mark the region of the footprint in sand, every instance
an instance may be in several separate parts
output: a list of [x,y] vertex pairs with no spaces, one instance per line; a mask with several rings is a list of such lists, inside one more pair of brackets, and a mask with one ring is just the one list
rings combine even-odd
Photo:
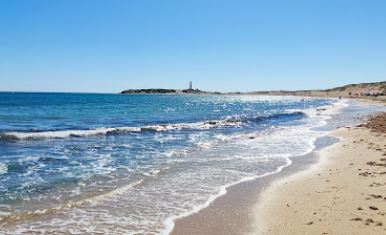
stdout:
[[367,219],[365,224],[368,225],[369,225],[375,222],[374,221],[373,219]]

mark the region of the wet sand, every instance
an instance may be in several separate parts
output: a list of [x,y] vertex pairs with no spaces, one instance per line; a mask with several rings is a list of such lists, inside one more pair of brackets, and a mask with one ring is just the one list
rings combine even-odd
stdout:
[[208,207],[195,214],[176,220],[174,229],[171,234],[316,234],[386,234],[386,135],[385,131],[386,123],[386,113],[382,117],[371,118],[369,123],[349,128],[341,128],[332,132],[332,136],[339,138],[340,142],[307,155],[295,158],[293,164],[277,174],[235,185],[227,189],[227,194],[217,199]]
[[308,170],[275,182],[272,186],[261,195],[260,200],[255,209],[257,229],[255,234],[386,234],[386,114],[370,119],[369,123],[350,128],[341,128],[333,132],[333,136],[340,138],[340,142],[321,151],[320,161]]
[[317,150],[303,156],[299,156],[292,159],[292,164],[282,170],[281,172],[241,183],[232,186],[227,189],[227,194],[218,198],[208,207],[201,210],[197,213],[179,219],[175,221],[175,226],[171,234],[175,235],[179,234],[200,235],[255,234],[258,228],[255,223],[256,213],[255,208],[251,205],[256,205],[259,201],[259,196],[274,181],[279,179],[288,177],[298,172],[305,170],[318,161],[318,150],[337,141],[335,138],[327,137],[319,139],[316,144]]
[[255,217],[255,212],[251,206],[258,203],[258,198],[254,195],[259,195],[263,190],[269,186],[270,182],[278,178],[287,176],[296,171],[304,170],[306,166],[316,161],[316,155],[312,154],[312,155],[302,156],[297,163],[289,166],[281,172],[275,175],[265,176],[267,177],[241,183],[227,188],[227,194],[216,199],[210,206],[199,211],[199,212],[175,221],[175,226],[171,234],[174,235],[180,234],[199,235],[205,235],[248,234],[252,234],[257,229],[253,224]]

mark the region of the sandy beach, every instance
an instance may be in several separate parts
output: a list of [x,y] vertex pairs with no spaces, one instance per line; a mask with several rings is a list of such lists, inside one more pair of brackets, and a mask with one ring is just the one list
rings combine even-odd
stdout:
[[340,142],[324,149],[320,153],[320,161],[307,170],[277,181],[266,190],[261,196],[258,205],[255,209],[258,234],[386,234],[386,190],[386,113],[376,118],[370,119],[368,124],[350,128],[340,128],[331,134],[340,139]]
[[221,235],[386,234],[386,1],[252,1],[121,1],[70,1],[66,0],[4,1],[0,2],[0,43],[0,235]]
[[386,196],[385,191],[386,183],[386,113],[369,119],[367,123],[351,127],[342,127],[331,132],[330,136],[340,141],[325,148],[318,149],[307,155],[300,157],[280,173],[243,183],[227,188],[227,194],[217,199],[208,207],[192,215],[176,220],[175,227],[172,234],[382,234],[386,233]]

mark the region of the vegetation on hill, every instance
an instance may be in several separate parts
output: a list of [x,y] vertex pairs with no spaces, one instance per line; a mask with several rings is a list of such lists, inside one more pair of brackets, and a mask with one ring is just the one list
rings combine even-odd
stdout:
[[334,88],[322,90],[304,90],[288,91],[284,90],[270,91],[259,91],[243,93],[241,92],[234,92],[228,93],[212,92],[204,91],[196,89],[186,89],[182,90],[172,89],[131,89],[120,92],[123,94],[197,94],[220,95],[282,95],[309,96],[348,97],[371,96],[386,96],[386,81],[382,82],[351,84]]
[[121,92],[121,94],[222,94],[218,92],[210,92],[204,91],[197,89],[186,89],[182,90],[170,89],[129,89]]

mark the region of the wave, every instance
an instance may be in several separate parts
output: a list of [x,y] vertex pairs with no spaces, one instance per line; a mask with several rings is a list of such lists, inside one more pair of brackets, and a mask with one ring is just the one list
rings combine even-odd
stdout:
[[160,132],[177,130],[188,129],[200,129],[202,130],[214,128],[235,127],[240,127],[247,123],[254,123],[277,119],[286,119],[290,120],[303,118],[307,116],[304,112],[295,111],[295,112],[274,114],[265,116],[260,116],[249,118],[238,115],[230,116],[220,120],[211,120],[198,123],[172,124],[166,124],[150,125],[142,127],[107,127],[84,130],[55,130],[43,131],[21,132],[16,132],[18,131],[0,133],[0,141],[34,140],[39,139],[53,139],[73,137],[82,137],[104,135],[102,136],[128,133],[151,132]]
[[117,133],[132,132],[140,132],[141,130],[140,128],[130,127],[118,127],[116,128],[99,128],[87,130],[69,130],[49,131],[45,131],[23,132],[10,132],[0,133],[0,140],[6,141],[19,140],[45,139],[54,138],[78,137],[98,135],[105,135]]
[[197,205],[190,210],[186,212],[179,215],[174,216],[167,218],[163,221],[163,228],[160,232],[159,234],[163,235],[167,235],[171,233],[173,230],[175,226],[175,221],[182,218],[185,218],[193,214],[197,213],[203,209],[208,207],[218,198],[228,193],[228,189],[233,186],[241,183],[250,181],[276,174],[280,173],[283,169],[291,165],[293,161],[289,158],[285,158],[286,162],[285,164],[278,167],[273,171],[265,173],[261,175],[251,176],[245,177],[235,182],[230,183],[226,185],[221,186],[216,194],[213,194],[208,198],[204,204],[198,205]]
[[4,163],[0,163],[0,175],[3,174],[7,173],[8,169],[8,166]]
[[307,114],[304,112],[298,111],[294,111],[296,112],[283,113],[273,114],[268,116],[264,116],[256,117],[249,120],[252,121],[259,122],[264,121],[280,119],[293,120],[301,119],[307,117]]

